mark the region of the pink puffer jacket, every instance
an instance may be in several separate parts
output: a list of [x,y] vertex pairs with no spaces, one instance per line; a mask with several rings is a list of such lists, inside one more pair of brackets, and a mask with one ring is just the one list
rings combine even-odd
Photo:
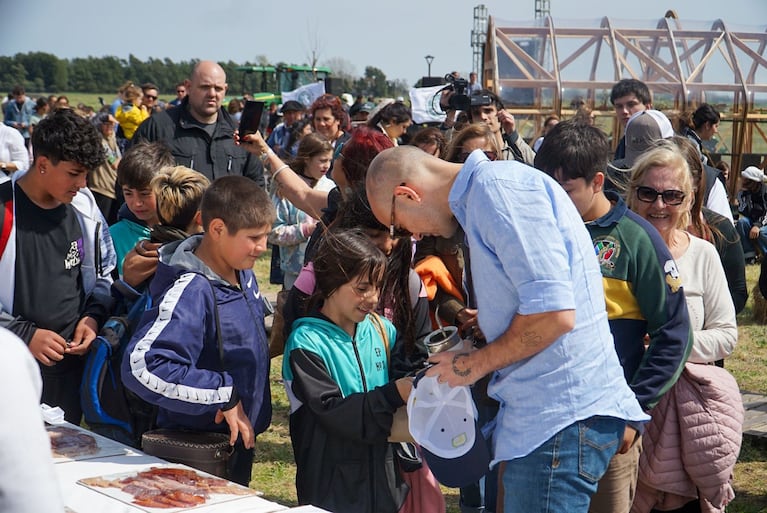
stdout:
[[702,512],[723,511],[725,506],[735,497],[730,481],[740,451],[744,413],[740,391],[734,378],[725,369],[710,365],[687,363],[681,377],[651,412],[652,419],[646,428],[643,438],[643,452],[640,459],[637,493],[630,513],[649,513],[653,507],[666,510],[676,508],[700,496]]

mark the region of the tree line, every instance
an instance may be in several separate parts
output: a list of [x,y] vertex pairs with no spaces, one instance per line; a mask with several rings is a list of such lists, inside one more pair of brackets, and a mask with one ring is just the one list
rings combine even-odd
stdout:
[[[144,61],[131,54],[125,59],[113,56],[62,59],[52,54],[43,52],[30,52],[7,56],[0,56],[0,91],[10,92],[15,85],[23,85],[27,91],[42,93],[73,92],[96,93],[115,91],[128,80],[138,84],[150,82],[157,86],[161,94],[174,94],[176,84],[187,78],[196,60],[175,62],[168,58],[150,58]],[[367,65],[363,77],[356,77],[344,69],[335,70],[332,76],[336,81],[333,93],[347,92],[378,97],[407,96],[408,84],[401,80],[390,81],[380,69]],[[241,73],[235,70],[240,65],[265,65],[263,57],[258,63],[249,62],[237,63],[230,61],[219,63],[227,73],[230,95],[241,95]]]

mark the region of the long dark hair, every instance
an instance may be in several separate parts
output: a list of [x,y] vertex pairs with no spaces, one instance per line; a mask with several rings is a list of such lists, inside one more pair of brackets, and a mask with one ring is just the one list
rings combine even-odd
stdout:
[[[412,245],[409,237],[403,237],[398,240],[391,253],[387,257],[378,310],[382,313],[385,307],[390,307],[393,313],[392,322],[404,336],[406,354],[410,355],[415,347],[415,329],[413,315],[413,305],[410,297],[409,286],[410,267],[412,259]],[[345,230],[356,228],[364,230],[376,230],[388,235],[388,228],[379,222],[372,212],[363,186],[359,186],[344,200],[339,211],[339,217],[335,225],[338,229]]]
[[326,235],[319,246],[313,262],[316,282],[315,292],[312,298],[313,302],[323,301],[329,297],[341,287],[357,277],[365,277],[373,284],[380,285],[383,279],[386,265],[386,257],[362,230],[334,230]]
[[296,157],[291,162],[291,168],[298,174],[305,178],[309,183],[310,187],[314,187],[318,180],[306,174],[306,167],[310,159],[315,156],[333,152],[333,147],[326,139],[318,134],[312,133],[303,137],[299,144]]
[[288,140],[286,146],[283,150],[289,155],[292,150],[293,146],[303,137],[301,134],[307,125],[311,125],[311,119],[306,117],[302,119],[297,121],[290,126]]
[[378,112],[367,121],[367,126],[372,128],[377,126],[380,122],[395,124],[402,123],[412,119],[412,115],[410,109],[402,102],[393,102],[380,109]]
[[733,241],[728,241],[725,236],[717,227],[706,222],[701,214],[704,206],[705,191],[707,187],[705,170],[696,147],[686,137],[678,136],[673,136],[671,141],[678,149],[687,162],[693,180],[695,199],[691,204],[690,213],[690,224],[692,228],[691,232],[697,237],[702,238],[719,246],[718,241],[735,242]]

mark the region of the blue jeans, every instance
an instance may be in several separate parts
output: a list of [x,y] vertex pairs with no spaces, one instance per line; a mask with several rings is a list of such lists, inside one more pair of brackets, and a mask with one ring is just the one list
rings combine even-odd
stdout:
[[503,462],[502,478],[504,505],[504,513],[587,513],[591,497],[596,491],[598,482],[605,472],[612,457],[616,452],[622,439],[626,423],[622,419],[595,416],[575,423],[565,428],[525,457]]
[[755,247],[757,244],[763,254],[767,254],[767,226],[763,227],[760,227],[758,239],[750,239],[749,233],[753,225],[752,221],[748,217],[741,215],[736,222],[736,230],[740,237],[743,248],[744,254],[747,258],[755,256]]

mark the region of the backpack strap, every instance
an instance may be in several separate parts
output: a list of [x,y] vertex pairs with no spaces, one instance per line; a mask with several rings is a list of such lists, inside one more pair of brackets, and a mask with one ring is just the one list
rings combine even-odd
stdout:
[[415,308],[416,303],[418,302],[420,293],[423,285],[422,281],[418,273],[414,270],[410,268],[408,278],[409,296],[411,304],[411,308]]
[[2,201],[3,205],[2,209],[0,209],[0,257],[3,254],[9,241],[13,223],[14,205],[12,191],[13,184],[10,181],[0,187],[0,201]]
[[379,314],[372,312],[369,314],[371,320],[383,343],[386,355],[388,365],[390,362],[390,348],[388,335],[385,328],[384,324]]

